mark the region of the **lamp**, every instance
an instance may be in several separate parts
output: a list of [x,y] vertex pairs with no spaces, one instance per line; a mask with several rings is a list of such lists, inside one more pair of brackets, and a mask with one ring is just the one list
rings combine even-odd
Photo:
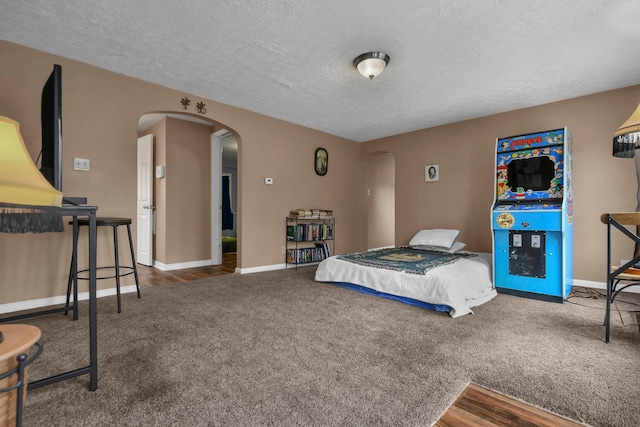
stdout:
[[369,52],[360,55],[354,59],[354,65],[363,76],[372,79],[382,73],[390,60],[390,57],[386,54],[382,52]]
[[636,208],[636,212],[640,211],[640,157],[635,155],[636,149],[640,148],[640,105],[638,105],[632,115],[614,132],[613,143],[613,156],[623,158],[635,158],[637,178],[638,178],[638,190],[637,197],[638,203]]
[[613,143],[613,157],[631,158],[635,157],[635,150],[640,147],[640,103],[633,114],[618,128],[614,134]]
[[[7,233],[23,233],[30,232],[37,233],[57,231],[63,231],[63,226],[61,212],[62,194],[53,188],[36,167],[28,153],[19,130],[19,123],[6,117],[0,116],[0,232]],[[0,329],[0,343],[4,341],[4,337]]]
[[0,116],[0,232],[9,233],[24,233],[29,232],[38,233],[63,231],[63,226],[61,213],[62,193],[58,192],[44,177],[37,168],[29,155],[19,130],[19,123],[9,118]]
[[[614,132],[613,143],[613,156],[623,158],[635,158],[636,173],[638,185],[637,190],[637,201],[636,212],[640,212],[640,156],[637,156],[635,152],[640,146],[640,103],[631,116]],[[640,245],[635,244],[634,257],[640,254]],[[636,226],[636,235],[640,235],[640,226]],[[640,265],[636,264],[637,268],[640,268]]]

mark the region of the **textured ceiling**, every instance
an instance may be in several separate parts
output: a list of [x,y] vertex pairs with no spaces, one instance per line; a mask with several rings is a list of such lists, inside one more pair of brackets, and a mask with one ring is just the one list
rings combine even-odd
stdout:
[[[45,51],[137,78],[358,141],[363,141],[632,85],[640,84],[640,1],[526,0],[347,0],[248,0],[242,1],[220,0],[107,0],[0,0],[0,39]],[[372,82],[358,74],[351,61],[360,54],[371,50],[382,50],[392,57],[388,68]]]

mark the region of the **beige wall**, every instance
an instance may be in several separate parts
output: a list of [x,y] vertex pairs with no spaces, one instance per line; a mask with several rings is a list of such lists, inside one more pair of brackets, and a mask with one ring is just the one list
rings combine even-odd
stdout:
[[[635,168],[633,160],[614,158],[611,154],[613,133],[632,113],[640,100],[640,86],[626,88],[423,130],[361,144],[363,157],[372,152],[383,151],[392,153],[396,160],[396,244],[406,244],[416,231],[425,228],[455,228],[461,230],[460,240],[466,242],[470,250],[491,251],[490,209],[493,201],[495,138],[568,126],[574,138],[573,153],[573,185],[575,206],[574,275],[576,279],[602,282],[606,281],[606,226],[600,223],[599,218],[602,213],[612,211],[634,211],[636,204],[636,187]],[[440,181],[436,183],[424,183],[424,165],[433,163],[440,164]],[[633,250],[632,246],[621,239],[616,239],[614,259],[629,259]]]
[[213,127],[176,119],[167,118],[167,140],[166,181],[167,189],[165,233],[167,237],[166,244],[166,259],[160,261],[167,264],[195,261],[211,260],[211,233],[211,184],[211,162],[210,135],[213,131]]
[[[603,282],[607,229],[598,221],[602,212],[635,210],[635,162],[611,157],[611,133],[631,114],[640,99],[640,85],[613,91],[424,130],[360,144],[292,124],[6,42],[0,42],[0,94],[0,114],[18,121],[30,153],[35,160],[40,146],[39,109],[41,89],[55,62],[63,66],[64,193],[69,196],[86,196],[102,216],[118,215],[135,218],[136,144],[138,117],[149,112],[184,112],[179,100],[186,95],[195,103],[204,101],[208,112],[203,117],[224,125],[234,133],[239,144],[238,179],[239,242],[238,265],[241,269],[282,264],[281,246],[284,242],[284,218],[291,209],[306,208],[332,209],[336,216],[336,253],[344,253],[367,248],[367,197],[363,178],[366,174],[360,159],[374,152],[390,152],[395,160],[395,244],[404,244],[421,228],[458,228],[470,250],[491,251],[489,213],[493,195],[493,161],[496,137],[568,126],[574,136],[575,278]],[[63,233],[38,235],[0,235],[0,304],[59,295],[65,293],[71,247],[70,229]],[[329,151],[328,175],[319,177],[313,171],[313,154],[318,146]],[[104,265],[112,252],[108,236],[98,236],[98,263]],[[440,163],[440,183],[424,183],[424,164]],[[91,172],[72,171],[72,158],[77,156],[91,159]],[[621,240],[616,245],[614,257],[628,257],[632,247]],[[166,193],[166,205],[180,205]],[[264,177],[273,177],[274,185],[264,185]],[[112,283],[99,283],[100,289],[113,287]],[[168,144],[165,159],[155,159],[170,163]],[[181,241],[175,245],[182,248],[189,243]]]
[[[40,99],[42,87],[55,63],[62,65],[63,99],[63,189],[66,196],[88,196],[89,204],[98,206],[98,215],[135,217],[136,183],[136,144],[138,118],[148,112],[184,112],[180,100],[185,96],[191,99],[191,109],[185,112],[197,115],[193,106],[202,100],[208,111],[203,117],[222,124],[236,136],[239,145],[238,178],[239,241],[238,266],[243,269],[283,264],[284,218],[291,209],[315,207],[335,210],[337,226],[336,252],[342,253],[364,248],[366,244],[366,224],[361,197],[360,145],[354,142],[195,96],[131,78],[74,61],[6,42],[0,40],[0,54],[3,64],[0,70],[0,114],[18,121],[32,158],[36,158],[40,148]],[[0,304],[65,294],[71,250],[70,229],[63,233],[36,235],[18,235],[0,234]],[[316,176],[313,167],[313,158],[316,147],[325,147],[329,153],[329,171],[325,177]],[[107,235],[99,235],[98,261],[101,266],[110,261],[112,249]],[[91,159],[91,172],[72,171],[72,157],[84,157]],[[111,288],[115,285],[105,280],[98,284],[99,288]],[[273,177],[274,185],[264,185],[264,177]],[[132,276],[127,276],[124,285],[131,284]]]
[[210,135],[215,127],[169,117],[160,120],[146,130],[140,132],[140,136],[150,134],[154,136],[154,164],[165,165],[165,178],[154,178],[154,205],[156,209],[156,223],[154,239],[154,260],[164,265],[179,263],[211,260],[210,242],[211,228],[210,190],[211,174]]

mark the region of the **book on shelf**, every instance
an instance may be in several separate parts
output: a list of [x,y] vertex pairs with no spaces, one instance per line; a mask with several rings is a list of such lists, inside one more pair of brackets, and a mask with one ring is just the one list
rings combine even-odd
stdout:
[[319,249],[322,256],[322,259],[325,259],[331,257],[331,252],[329,244],[326,242],[319,242],[314,244]]
[[322,259],[323,259],[327,258],[326,251],[325,247],[323,243],[315,243],[316,248],[318,249],[321,255]]
[[306,241],[310,241],[333,240],[333,224],[329,223],[314,223],[301,223],[294,225],[287,225],[287,240],[303,242]]
[[286,262],[289,264],[302,264],[306,263],[319,262],[331,256],[330,246],[325,242],[315,243],[315,247],[292,249],[288,249],[286,252]]
[[296,227],[293,225],[287,225],[287,232],[286,236],[287,240],[296,240]]
[[317,209],[297,209],[295,210],[291,210],[289,216],[294,218],[305,219],[316,219],[329,218],[333,216],[333,210]]
[[286,259],[287,263],[292,264],[302,264],[315,262],[319,262],[326,258],[324,248],[320,247],[313,247],[311,248],[291,249],[287,250],[287,254]]

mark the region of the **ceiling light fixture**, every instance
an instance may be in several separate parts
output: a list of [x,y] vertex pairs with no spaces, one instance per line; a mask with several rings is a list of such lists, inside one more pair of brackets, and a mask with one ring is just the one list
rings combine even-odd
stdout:
[[372,79],[382,73],[390,60],[390,57],[386,54],[382,52],[369,52],[360,55],[354,59],[354,65],[363,76]]

